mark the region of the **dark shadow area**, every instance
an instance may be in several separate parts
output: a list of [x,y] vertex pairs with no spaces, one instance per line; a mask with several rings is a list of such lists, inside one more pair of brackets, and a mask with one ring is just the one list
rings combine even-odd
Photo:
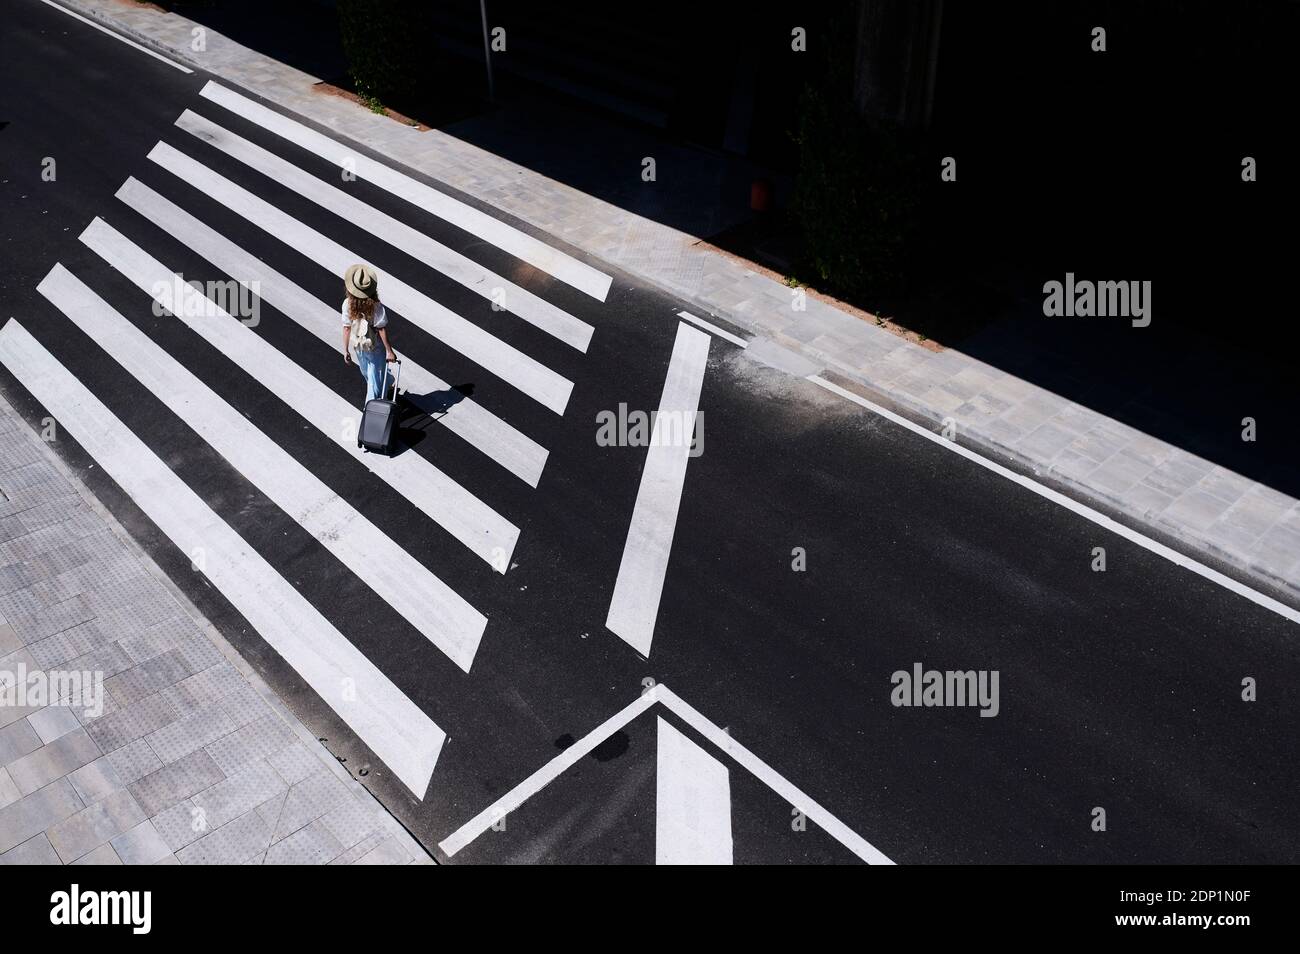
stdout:
[[[488,19],[506,48],[493,54],[495,98],[487,102],[482,26],[477,0],[426,4],[433,81],[393,109],[597,198],[705,240],[845,301],[1293,496],[1300,496],[1289,425],[1300,411],[1291,381],[1287,227],[1297,204],[1289,148],[1298,5],[1260,0],[1105,0],[942,4],[928,123],[900,132],[892,166],[873,153],[839,203],[887,253],[898,252],[898,268],[841,285],[809,265],[806,222],[791,203],[818,160],[820,144],[843,146],[850,129],[807,126],[808,92],[827,71],[834,50],[849,43],[849,85],[835,94],[856,102],[880,92],[882,68],[863,83],[862,50],[893,54],[912,41],[907,18],[932,0],[861,0],[753,9],[737,2],[657,4],[654,11],[584,0],[558,5],[489,0]],[[335,10],[326,2],[165,4],[251,47],[344,87],[347,65]],[[1069,273],[1085,281],[1151,281],[1151,324],[1139,329],[1122,317],[1046,317],[1042,286]],[[1241,181],[1244,156],[1258,161],[1258,182]],[[791,29],[807,28],[807,50],[792,51]],[[956,180],[939,181],[944,157],[956,160]],[[1240,439],[1246,416],[1257,421],[1258,441]],[[1106,51],[1092,50],[1096,26],[1106,30]],[[655,159],[655,181],[642,178],[646,157]]]

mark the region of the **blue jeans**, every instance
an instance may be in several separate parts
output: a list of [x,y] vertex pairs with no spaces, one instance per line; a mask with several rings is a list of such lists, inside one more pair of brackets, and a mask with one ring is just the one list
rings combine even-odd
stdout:
[[367,402],[384,396],[384,378],[386,365],[384,349],[378,347],[369,351],[359,350],[355,353],[359,369],[367,384]]

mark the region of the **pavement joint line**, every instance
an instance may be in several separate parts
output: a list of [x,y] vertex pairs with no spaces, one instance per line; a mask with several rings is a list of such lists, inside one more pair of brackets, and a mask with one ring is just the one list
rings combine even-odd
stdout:
[[[417,863],[436,864],[436,860],[398,818],[322,744],[318,737],[292,713],[284,702],[220,631],[166,573],[61,457],[46,445],[43,457],[73,489],[147,573],[165,589],[184,613],[276,715],[288,725],[299,742],[335,777],[345,785],[353,796],[362,798],[376,808],[389,837],[396,838]],[[4,393],[0,392],[0,417],[26,422],[26,418],[10,403]]]
[[113,29],[102,23],[98,23],[88,17],[74,11],[64,5],[53,0],[41,0],[45,4],[98,30],[166,64],[185,73],[194,73],[193,69],[166,56],[157,50],[148,47],[125,35],[123,31]]
[[807,376],[808,381],[852,402],[981,466],[1153,553],[1273,612],[1294,623],[1300,624],[1300,611],[1133,529],[1081,502],[940,435],[819,375]]

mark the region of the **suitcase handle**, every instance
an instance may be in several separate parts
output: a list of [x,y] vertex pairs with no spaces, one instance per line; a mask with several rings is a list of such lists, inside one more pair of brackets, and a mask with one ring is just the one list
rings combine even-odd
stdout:
[[397,372],[394,376],[393,393],[393,402],[397,401],[400,378],[401,366],[401,360],[398,358],[391,362],[385,362],[385,373],[381,397],[387,393],[387,386],[389,363],[397,366]]

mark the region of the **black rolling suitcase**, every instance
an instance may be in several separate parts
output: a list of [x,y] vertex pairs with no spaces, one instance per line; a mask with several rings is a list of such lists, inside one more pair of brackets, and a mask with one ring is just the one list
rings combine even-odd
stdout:
[[384,381],[381,397],[367,402],[364,408],[358,431],[357,443],[359,447],[369,451],[382,453],[391,456],[394,450],[398,421],[397,397],[400,374],[400,360],[392,362],[397,368],[397,373],[394,377],[392,400],[387,400],[383,395],[387,395],[388,364],[385,365]]

